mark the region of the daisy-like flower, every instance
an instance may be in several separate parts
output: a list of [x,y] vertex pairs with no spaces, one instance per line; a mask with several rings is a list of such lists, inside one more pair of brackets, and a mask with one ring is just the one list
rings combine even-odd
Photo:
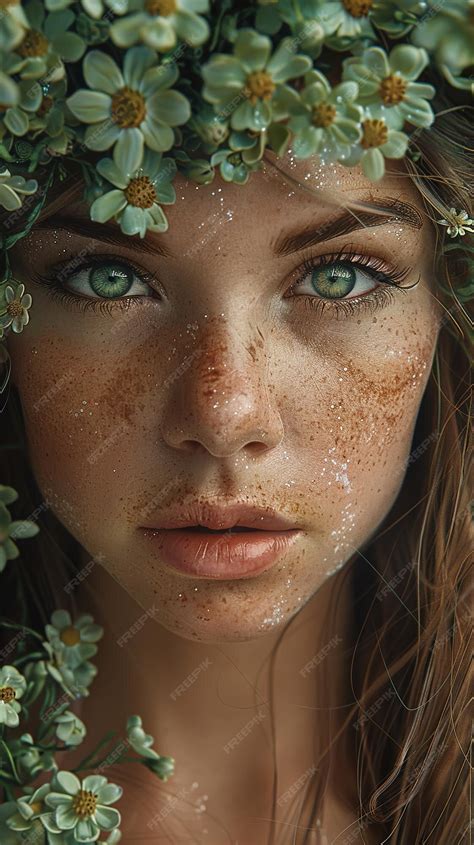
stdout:
[[59,770],[54,776],[51,784],[52,790],[45,797],[45,804],[54,810],[42,816],[41,820],[47,830],[54,834],[59,834],[63,831],[74,831],[74,836],[77,842],[88,842],[97,840],[101,831],[113,831],[120,823],[121,818],[119,811],[109,806],[120,799],[123,791],[121,787],[108,781],[104,776],[92,774],[80,781],[74,773]]
[[29,538],[34,536],[39,532],[38,525],[28,520],[18,520],[12,521],[11,515],[3,502],[0,502],[0,573],[4,569],[7,561],[15,559],[19,556],[19,550],[14,540]]
[[467,211],[463,210],[458,211],[453,207],[451,207],[447,215],[446,219],[441,219],[437,221],[439,224],[447,226],[447,234],[453,238],[459,235],[462,236],[467,232],[474,233],[474,219],[470,218]]
[[415,45],[425,48],[434,55],[435,60],[450,83],[457,88],[472,91],[472,76],[462,76],[463,71],[469,68],[474,62],[474,0],[452,0],[448,3],[441,3],[434,0],[428,0],[428,9],[425,17],[420,23],[409,35]]
[[123,62],[123,73],[111,57],[99,50],[90,50],[83,60],[83,72],[85,80],[90,89],[80,89],[65,101],[72,112],[81,122],[91,124],[85,132],[84,143],[90,149],[102,151],[117,146],[121,158],[131,157],[141,163],[145,145],[151,149],[158,152],[170,149],[175,141],[172,127],[185,123],[190,117],[191,111],[189,101],[182,93],[170,89],[180,74],[175,62],[159,65],[155,50],[140,45],[126,51]]
[[370,22],[369,17],[375,0],[317,0],[315,15],[324,28],[327,35],[351,39],[363,37],[375,40],[375,34]]
[[[5,129],[15,136],[23,136],[29,131],[36,112],[41,106],[43,95],[41,87],[38,82],[24,79],[17,84],[18,94],[18,100],[16,104],[7,108],[0,119],[1,134],[4,134]],[[12,59],[15,55],[16,54],[12,54]]]
[[75,20],[75,14],[69,9],[56,13],[46,14],[43,3],[32,0],[24,6],[29,26],[20,42],[15,49],[15,56],[20,57],[22,61],[19,71],[20,77],[24,79],[41,79],[41,82],[55,82],[65,77],[65,70],[63,62],[76,62],[84,53],[87,45],[77,33],[70,31],[71,26]]
[[21,706],[19,700],[22,696],[26,688],[26,681],[22,674],[13,666],[7,665],[0,668],[0,724],[4,724],[10,727],[16,727],[19,723],[19,718],[18,714],[21,710]]
[[295,40],[290,37],[282,39],[272,56],[272,42],[267,36],[261,35],[251,28],[239,29],[234,45],[234,54],[213,54],[208,62],[202,66],[202,75],[205,83],[202,93],[204,99],[213,104],[220,117],[227,118],[230,114],[230,126],[237,131],[249,129],[257,133],[268,127],[273,119],[272,102],[275,95],[290,86],[283,85],[288,80],[302,75],[310,69],[312,63],[310,57],[295,53]]
[[355,103],[358,93],[358,85],[354,82],[343,82],[332,89],[326,77],[316,69],[305,75],[305,86],[299,94],[305,113],[291,117],[288,124],[295,134],[292,144],[292,149],[296,158],[305,158],[321,152],[333,159],[345,151],[348,152],[351,145],[356,143],[361,137],[360,121],[361,117],[361,108]]
[[[263,156],[271,132],[276,124],[271,124],[268,130],[263,130],[257,133],[248,131],[244,132],[231,131],[229,138],[229,146],[218,150],[210,157],[210,164],[214,167],[219,166],[219,171],[223,179],[228,182],[234,182],[238,184],[245,184],[248,180],[250,173],[259,169],[259,163]],[[279,129],[289,133],[286,127],[277,125]]]
[[[29,322],[29,314],[28,310],[32,304],[32,298],[30,294],[24,292],[26,287],[21,282],[15,290],[11,285],[7,285],[5,289],[6,313],[0,315],[0,324],[5,329],[10,325],[14,333],[21,333],[23,329]],[[34,191],[30,191],[27,193],[34,193]],[[16,179],[22,177],[12,177]],[[15,192],[19,189],[15,187]],[[25,536],[35,536],[26,534]],[[1,564],[1,554],[0,556],[0,566]],[[0,532],[2,530],[0,525]]]
[[170,775],[174,773],[174,758],[160,755],[151,747],[154,742],[153,736],[146,734],[142,726],[142,720],[140,716],[135,715],[128,718],[126,728],[127,738],[130,744],[139,756],[143,758],[143,763],[163,780],[166,781]]
[[137,148],[125,152],[116,145],[112,159],[101,159],[97,165],[97,171],[115,187],[98,198],[92,204],[90,210],[91,219],[98,222],[104,222],[114,217],[125,234],[131,235],[139,234],[142,239],[148,230],[164,233],[168,228],[168,221],[161,207],[162,204],[173,204],[177,198],[172,182],[177,170],[176,162],[171,158],[163,158],[162,154],[146,149],[141,166]]
[[[10,750],[15,761],[15,765],[20,778],[24,782],[31,782],[42,772],[58,769],[54,758],[53,752],[49,751],[40,750],[34,747],[34,741],[32,735],[28,733],[24,733],[19,738],[14,740],[9,743]],[[30,702],[28,679],[25,671],[25,678],[27,685],[25,694]]]
[[46,635],[54,651],[61,654],[66,665],[74,669],[97,653],[98,648],[95,644],[103,635],[103,628],[95,624],[90,614],[81,614],[73,624],[70,613],[66,610],[60,609],[54,611],[51,617],[51,623],[45,626]]
[[88,688],[91,684],[97,674],[97,668],[89,661],[85,661],[81,663],[76,667],[72,668],[65,662],[64,651],[56,651],[52,648],[51,643],[44,641],[43,646],[48,655],[49,659],[45,661],[45,667],[47,671],[56,682],[73,698],[78,698],[88,696],[89,692]]
[[343,63],[343,79],[356,81],[359,87],[358,102],[369,108],[373,117],[384,117],[388,125],[394,129],[401,129],[406,120],[419,127],[429,127],[434,119],[434,114],[427,100],[433,98],[435,91],[433,85],[414,82],[429,62],[427,51],[408,44],[399,44],[392,49],[389,56],[381,47],[369,47],[360,56],[347,58]]
[[391,129],[383,118],[373,118],[367,111],[361,119],[362,136],[358,144],[351,148],[349,155],[344,154],[338,159],[344,166],[352,166],[359,163],[365,176],[372,181],[379,181],[385,174],[385,158],[401,158],[405,155],[409,139],[405,133]]
[[201,45],[208,39],[210,32],[208,22],[200,15],[209,11],[209,0],[128,0],[128,9],[131,13],[122,19],[111,24],[110,37],[118,46],[127,47],[140,41],[161,52],[166,52],[176,45],[178,38],[194,47]]
[[[16,802],[16,811],[6,819],[6,824],[11,830],[23,832],[28,831],[32,831],[39,827],[36,823],[42,813],[48,812],[49,808],[45,804],[45,796],[51,792],[50,784],[47,783],[34,790],[29,794],[21,796]],[[32,837],[33,843],[36,838]]]
[[[38,189],[38,185],[37,181],[32,179],[27,181],[20,175],[12,176],[9,170],[7,169],[0,173],[0,206],[10,211],[16,210],[22,206],[22,195],[30,195],[35,193]],[[30,302],[27,307],[31,306]]]
[[29,25],[23,9],[19,0],[3,0],[1,8],[2,13],[0,17],[0,50],[8,52],[14,49],[21,41]]
[[75,714],[68,710],[54,717],[54,722],[57,726],[56,731],[56,736],[65,743],[66,746],[77,746],[82,742],[86,734],[86,726]]

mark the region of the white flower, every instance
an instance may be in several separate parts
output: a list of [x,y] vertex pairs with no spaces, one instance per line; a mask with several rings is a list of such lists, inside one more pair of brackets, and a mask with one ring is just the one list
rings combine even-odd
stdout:
[[84,143],[89,149],[101,151],[115,147],[123,154],[136,155],[141,163],[145,146],[156,151],[168,150],[174,145],[173,127],[183,124],[189,119],[191,112],[190,103],[182,93],[171,89],[179,74],[176,62],[160,65],[155,51],[148,47],[131,47],[123,57],[123,71],[109,55],[99,50],[90,50],[83,60],[83,74],[89,89],[77,89],[65,102],[80,123],[92,124],[85,130]]
[[16,727],[19,723],[19,718],[18,714],[21,710],[21,706],[18,701],[22,696],[26,688],[26,680],[14,666],[6,665],[0,669],[0,724],[4,724],[10,727]]
[[8,211],[12,211],[20,208],[22,204],[22,199],[20,194],[33,194],[37,191],[38,185],[36,180],[31,180],[25,181],[24,177],[17,175],[13,177],[7,168],[0,175],[0,205]]
[[90,209],[91,219],[101,223],[113,217],[119,222],[123,232],[128,235],[139,234],[142,239],[148,230],[160,232],[167,231],[168,221],[160,204],[174,204],[176,196],[172,181],[177,169],[174,158],[162,158],[162,154],[146,149],[142,164],[138,168],[138,156],[134,157],[131,150],[128,155],[122,155],[115,147],[112,159],[101,159],[97,165],[97,171],[109,181],[116,189],[108,191],[94,201]]
[[5,289],[6,313],[0,316],[0,325],[4,328],[11,326],[15,333],[21,333],[24,326],[28,324],[29,320],[29,315],[28,310],[31,306],[32,302],[32,298],[30,294],[24,293],[25,289],[24,284],[20,283],[16,291],[11,285],[7,285]]
[[455,208],[451,207],[447,215],[447,219],[440,219],[437,222],[448,227],[447,230],[447,234],[454,238],[458,235],[462,236],[467,232],[474,233],[474,220],[469,217],[467,212],[464,210],[457,212]]

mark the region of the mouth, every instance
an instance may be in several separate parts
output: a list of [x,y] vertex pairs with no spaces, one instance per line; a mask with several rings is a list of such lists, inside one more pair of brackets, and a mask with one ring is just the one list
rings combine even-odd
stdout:
[[302,533],[300,529],[284,530],[268,530],[251,528],[244,526],[234,526],[223,530],[211,529],[198,525],[179,528],[157,529],[142,529],[144,536],[165,568],[189,577],[219,580],[229,580],[255,577],[269,569],[286,553]]

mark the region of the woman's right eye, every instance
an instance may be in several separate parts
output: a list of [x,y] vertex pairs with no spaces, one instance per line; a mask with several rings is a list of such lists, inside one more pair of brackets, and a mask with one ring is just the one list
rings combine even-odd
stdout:
[[116,260],[108,260],[102,259],[81,267],[75,271],[71,272],[71,260],[65,267],[54,274],[54,282],[64,290],[83,297],[111,300],[125,297],[140,296],[152,296],[157,293],[150,287],[151,275],[143,272],[139,274],[128,262]]

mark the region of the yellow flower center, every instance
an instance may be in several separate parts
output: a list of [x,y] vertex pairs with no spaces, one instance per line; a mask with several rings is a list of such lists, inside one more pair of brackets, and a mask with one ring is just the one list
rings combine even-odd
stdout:
[[175,13],[177,10],[177,5],[175,0],[145,0],[145,9],[148,14],[156,16],[168,16]]
[[22,58],[37,57],[45,55],[48,51],[49,43],[46,37],[40,32],[32,29],[28,29],[21,43],[16,49],[16,51]]
[[259,98],[266,100],[271,97],[276,87],[270,74],[265,71],[255,71],[247,76],[244,92],[249,98],[253,106]]
[[16,698],[16,691],[11,687],[8,686],[0,688],[0,701],[7,703],[9,703]]
[[391,105],[399,103],[404,99],[407,87],[407,81],[397,74],[392,74],[382,80],[379,89],[380,96],[386,105]]
[[60,636],[60,640],[67,646],[73,646],[77,645],[80,641],[80,634],[78,630],[74,626],[70,626],[62,629]]
[[157,194],[154,186],[148,176],[140,176],[131,180],[124,192],[128,203],[139,208],[150,208],[157,199]]
[[342,0],[343,5],[347,12],[352,16],[356,18],[362,17],[367,15],[371,8],[373,4],[373,0]]
[[30,807],[33,813],[34,814],[38,814],[42,812],[43,810],[43,802],[39,801],[30,804]]
[[336,109],[333,105],[323,102],[312,108],[312,122],[314,126],[326,128],[333,123],[336,116]]
[[385,123],[382,119],[367,119],[362,124],[363,132],[363,136],[360,143],[363,148],[366,149],[383,145],[388,140],[388,129]]
[[24,310],[19,299],[14,299],[8,304],[6,309],[8,314],[13,318],[18,317],[22,315]]
[[76,814],[81,817],[84,817],[93,815],[96,809],[97,803],[97,797],[92,791],[80,789],[75,795],[72,802],[72,807]]
[[126,86],[114,94],[112,98],[112,118],[117,125],[121,128],[127,128],[138,127],[144,119],[146,115],[146,107],[144,97],[139,93]]

